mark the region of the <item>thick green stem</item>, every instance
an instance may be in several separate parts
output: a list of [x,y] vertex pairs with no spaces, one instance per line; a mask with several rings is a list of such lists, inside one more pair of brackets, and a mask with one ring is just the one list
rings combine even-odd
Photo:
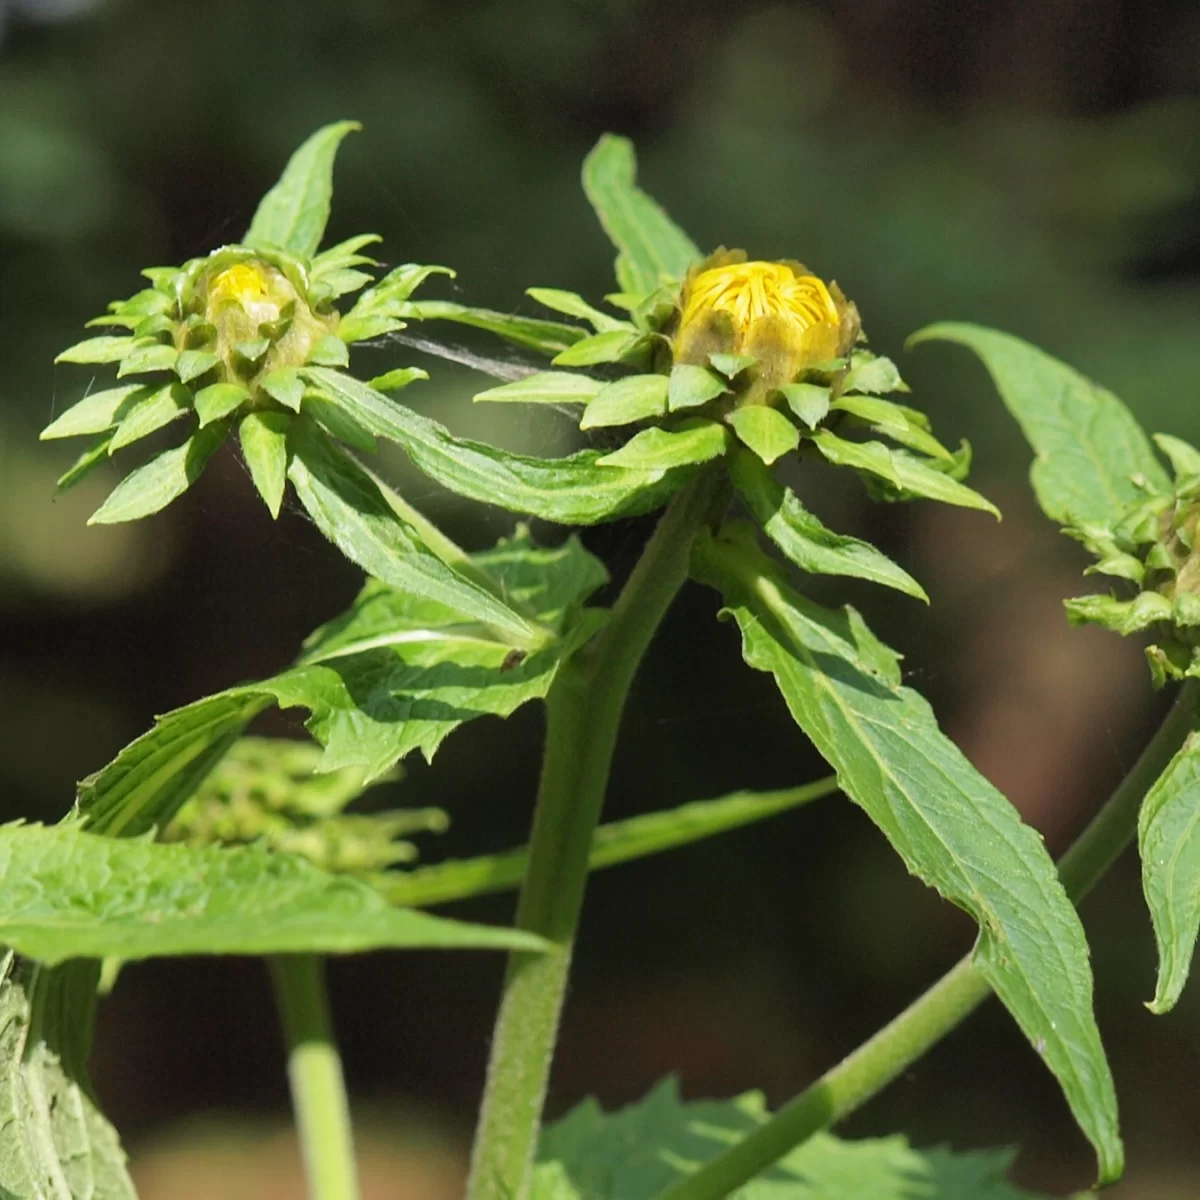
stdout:
[[527,1194],[546,1088],[588,868],[589,853],[600,814],[622,712],[636,670],[660,622],[687,577],[690,549],[698,529],[718,516],[729,495],[720,474],[706,472],[678,493],[665,513],[615,605],[609,623],[594,642],[561,667],[547,698],[547,734],[527,866],[517,912],[517,926],[550,940],[555,948],[544,954],[515,953],[510,956],[492,1047],[468,1185],[469,1200],[519,1200]]
[[[661,1194],[658,1200],[722,1200],[813,1135],[849,1115],[884,1088],[967,1017],[991,993],[988,983],[973,969],[969,954],[896,1018],[790,1102],[752,1134]],[[1200,687],[1191,680],[1184,685],[1167,717],[1124,780],[1059,862],[1059,873],[1069,897],[1078,904],[1134,838],[1141,801],[1195,725]]]
[[310,1200],[358,1200],[359,1192],[349,1112],[340,1059],[334,1040],[324,981],[323,960],[317,955],[286,955],[268,960],[288,1051],[288,1073]]

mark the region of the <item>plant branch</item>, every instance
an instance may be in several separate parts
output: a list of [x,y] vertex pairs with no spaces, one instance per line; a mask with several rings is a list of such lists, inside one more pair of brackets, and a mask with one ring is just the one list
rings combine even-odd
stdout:
[[323,960],[314,954],[276,956],[268,960],[288,1051],[288,1074],[310,1200],[358,1200],[359,1192],[350,1118],[340,1058],[335,1044],[324,982]]
[[[965,1019],[991,992],[989,985],[974,969],[968,954],[916,1001],[750,1135],[662,1193],[658,1200],[722,1200],[817,1132],[835,1124],[872,1098]],[[1195,726],[1200,685],[1189,680],[1181,689],[1169,713],[1127,776],[1059,862],[1059,875],[1072,902],[1079,903],[1135,837],[1141,801]]]
[[510,955],[494,1037],[468,1186],[469,1200],[520,1200],[527,1195],[554,1045],[588,869],[589,856],[604,797],[621,716],[637,668],[664,615],[687,578],[691,546],[698,529],[718,518],[728,502],[728,485],[717,469],[699,475],[674,497],[615,604],[610,621],[593,642],[561,666],[546,701],[547,732],[527,868],[517,910],[516,926],[547,938],[555,947],[544,954],[515,953]]

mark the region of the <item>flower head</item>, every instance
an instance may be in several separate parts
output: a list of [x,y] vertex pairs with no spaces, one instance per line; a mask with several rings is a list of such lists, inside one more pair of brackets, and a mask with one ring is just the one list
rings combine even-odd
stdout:
[[759,387],[767,389],[793,381],[804,369],[839,358],[848,351],[859,333],[858,312],[833,283],[828,285],[797,262],[747,261],[743,252],[720,252],[689,273],[682,291],[679,323],[673,339],[674,362],[705,366],[713,353],[744,355],[756,359]]

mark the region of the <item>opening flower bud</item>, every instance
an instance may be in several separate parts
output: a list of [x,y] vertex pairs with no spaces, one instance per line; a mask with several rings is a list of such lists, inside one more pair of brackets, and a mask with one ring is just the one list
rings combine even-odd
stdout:
[[808,368],[843,356],[854,343],[860,328],[858,312],[833,282],[828,285],[797,262],[746,261],[743,251],[719,252],[689,274],[680,299],[681,316],[672,344],[674,362],[704,366],[712,354],[748,355],[756,360],[756,394],[793,381]]

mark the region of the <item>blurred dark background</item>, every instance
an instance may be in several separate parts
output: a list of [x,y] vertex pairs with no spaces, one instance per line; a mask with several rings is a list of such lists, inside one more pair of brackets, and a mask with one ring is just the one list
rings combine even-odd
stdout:
[[[1065,626],[1060,599],[1083,589],[1081,556],[1033,507],[1025,480],[1029,453],[977,364],[949,346],[903,354],[904,336],[934,318],[977,320],[1026,336],[1117,390],[1151,428],[1200,437],[1200,8],[1183,0],[820,0],[798,4],[527,0],[523,3],[0,0],[0,817],[58,818],[75,785],[166,709],[287,664],[303,635],[350,600],[359,578],[293,509],[273,525],[233,455],[218,459],[183,502],[137,526],[86,529],[84,521],[127,464],[55,501],[52,484],[78,447],[37,443],[37,431],[84,391],[86,370],[50,361],[109,300],[136,290],[141,266],[180,261],[238,237],[293,147],[322,122],[352,116],[366,125],[341,151],[330,237],[379,231],[386,260],[450,263],[460,274],[442,293],[533,315],[525,285],[611,291],[611,252],[577,187],[580,158],[605,129],[636,138],[644,182],[702,246],[743,245],[755,257],[801,257],[857,300],[875,349],[894,356],[944,438],[976,445],[975,483],[1005,510],[1004,523],[927,504],[869,509],[855,480],[815,470],[793,482],[832,525],[875,539],[927,584],[933,606],[837,581],[811,587],[820,599],[858,603],[968,753],[1060,851],[1131,763],[1159,712],[1136,645]],[[859,811],[840,799],[593,880],[550,1102],[553,1115],[592,1092],[610,1106],[632,1101],[668,1070],[697,1098],[759,1087],[780,1103],[874,1030],[970,947],[970,923],[911,878]],[[260,963],[192,959],[127,969],[101,1016],[95,1067],[100,1094],[138,1161],[146,1197],[294,1195],[273,1130],[287,1111],[281,1050]],[[380,1196],[452,1197],[482,1074],[502,963],[485,955],[390,954],[334,964],[333,991],[353,1094],[368,1118]],[[683,596],[636,683],[606,812],[616,818],[744,787],[790,786],[823,770],[765,678],[742,667],[735,632],[714,622],[715,598],[696,587]],[[1102,1025],[1122,1100],[1131,1171],[1113,1196],[1151,1200],[1200,1195],[1200,985],[1166,1018],[1147,1014],[1155,957],[1132,854],[1086,904]],[[1016,1178],[1052,1192],[1085,1187],[1094,1168],[1055,1084],[994,1002],[843,1128],[851,1136],[905,1130],[920,1144],[1021,1145]],[[414,761],[393,802],[445,805],[455,822],[427,857],[488,852],[524,841],[536,777],[541,714],[532,706],[505,723],[484,719],[454,734],[432,768]],[[472,410],[469,372],[444,367],[405,397],[463,433],[546,454],[568,449],[571,427],[554,413]],[[439,493],[389,454],[385,469],[468,546],[489,545],[512,521]],[[587,545],[625,571],[650,526],[629,522],[585,532]],[[363,371],[417,360],[404,346],[355,351]],[[511,897],[457,907],[465,917],[508,920]],[[294,713],[264,728],[302,736]],[[171,1163],[202,1143],[182,1182]]]

